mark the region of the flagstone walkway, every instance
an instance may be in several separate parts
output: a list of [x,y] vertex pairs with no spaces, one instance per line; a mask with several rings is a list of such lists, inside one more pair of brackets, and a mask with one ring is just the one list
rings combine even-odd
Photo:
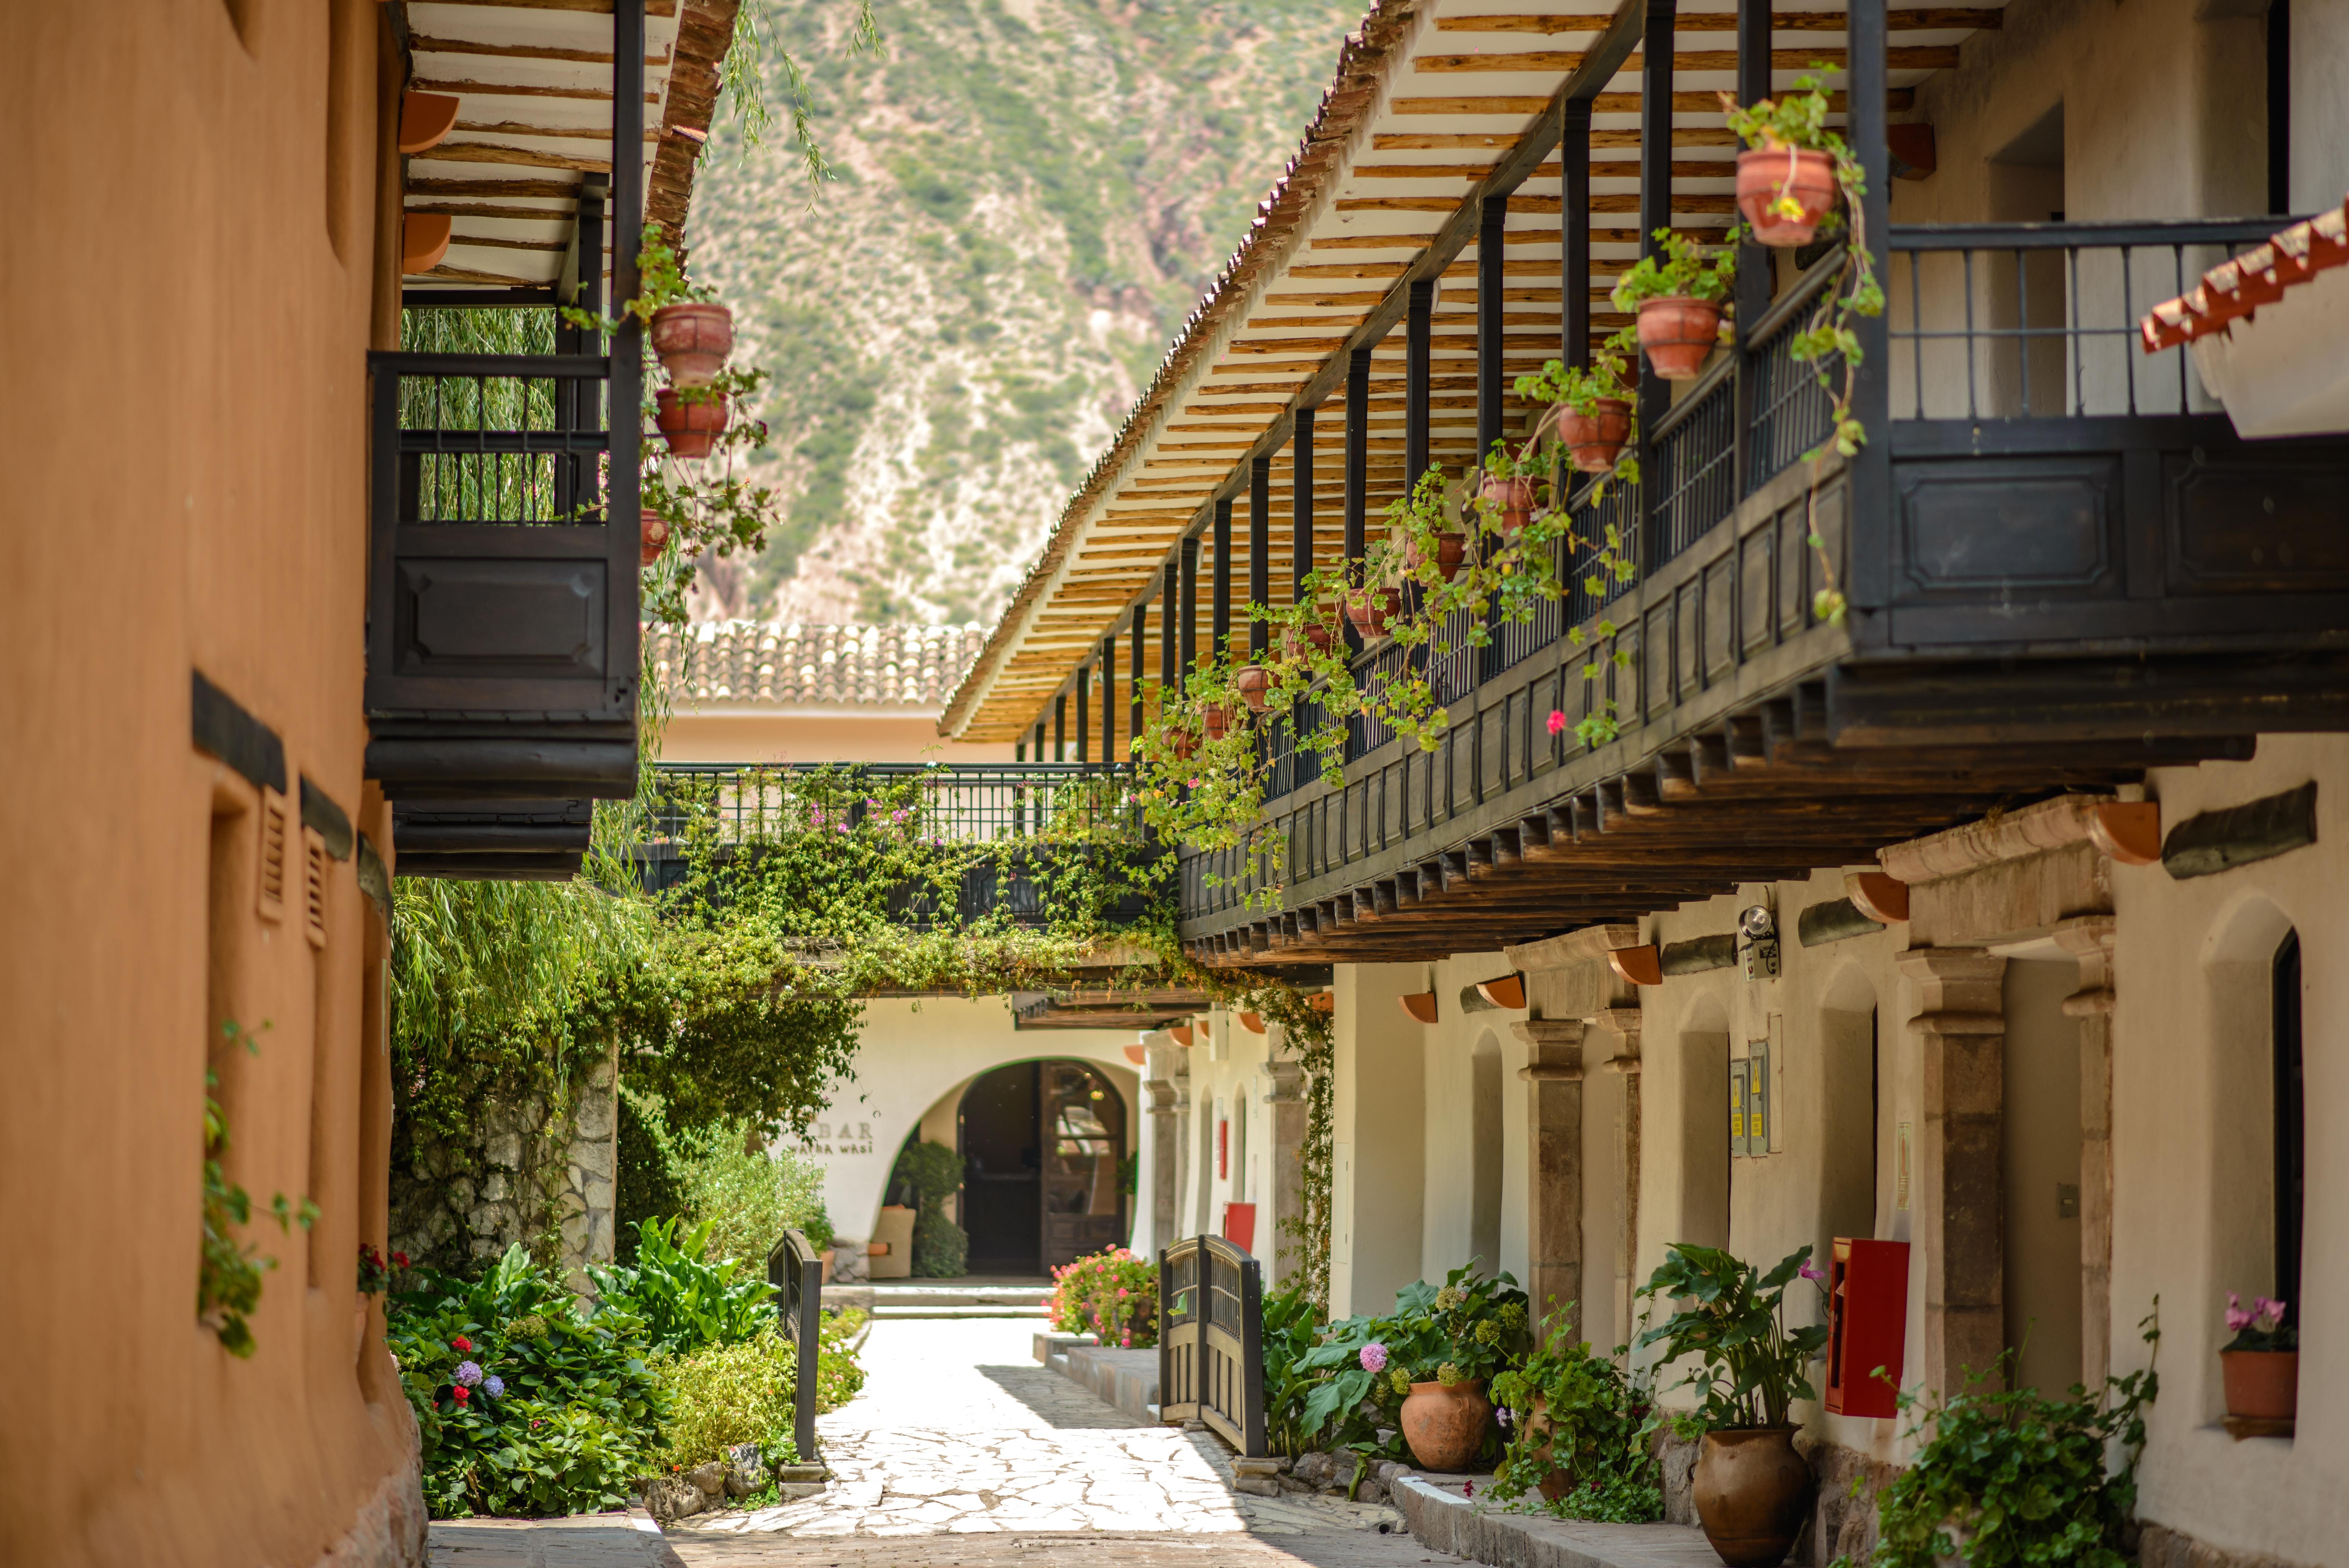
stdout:
[[1232,1492],[1228,1454],[1211,1434],[1141,1423],[1031,1359],[1032,1325],[1019,1321],[920,1320],[876,1322],[862,1354],[869,1379],[860,1398],[819,1420],[823,1459],[837,1478],[823,1495],[764,1510],[698,1516],[669,1526],[669,1542],[688,1568],[744,1568],[771,1564],[902,1564],[908,1568],[957,1568],[964,1564],[1113,1563],[1116,1568],[1310,1563],[1323,1568],[1389,1568],[1458,1562],[1412,1541],[1393,1510],[1299,1496],[1263,1499]]

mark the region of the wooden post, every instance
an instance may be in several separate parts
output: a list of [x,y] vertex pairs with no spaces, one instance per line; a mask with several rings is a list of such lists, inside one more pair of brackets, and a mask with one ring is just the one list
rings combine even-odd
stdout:
[[[606,645],[633,651],[619,658],[618,678],[634,682],[640,615],[640,447],[644,327],[634,316],[623,313],[610,344],[608,407],[626,414],[608,420],[608,474],[604,518],[608,583]],[[644,118],[643,89],[646,23],[644,0],[614,0],[613,147],[635,149],[643,145]],[[640,253],[646,201],[644,165],[638,158],[614,159],[612,226],[614,300],[624,303],[641,294]],[[582,254],[583,271],[600,271],[600,261]]]
[[1481,466],[1502,434],[1505,347],[1505,235],[1508,197],[1506,192],[1483,199],[1478,239],[1476,331],[1477,431],[1476,466]]
[[1052,715],[1052,760],[1056,763],[1065,762],[1066,758],[1065,735],[1067,714],[1067,696],[1064,692],[1054,696]]
[[1406,320],[1405,426],[1404,429],[1406,485],[1414,484],[1430,464],[1432,380],[1432,314],[1435,280],[1416,280],[1410,285]]
[[[1890,590],[1889,529],[1893,508],[1889,463],[1888,316],[1880,315],[1854,320],[1863,356],[1855,376],[1852,412],[1870,436],[1851,465],[1846,514],[1844,589],[1855,612],[1848,622],[1855,642],[1878,646],[1887,634],[1878,618],[1864,613],[1888,602]],[[1858,205],[1878,281],[1889,290],[1891,284],[1888,252],[1889,174],[1886,136],[1889,84],[1886,52],[1888,21],[1883,0],[1852,0],[1848,15],[1848,142],[1862,165],[1867,190]]]
[[[1346,581],[1349,585],[1360,583],[1366,550],[1368,408],[1371,351],[1366,346],[1352,350],[1349,360],[1345,429],[1345,489],[1341,550]],[[1349,620],[1342,624],[1348,650],[1359,650],[1361,639]],[[1407,471],[1405,478],[1406,494],[1416,477]]]
[[1092,667],[1089,662],[1079,668],[1074,678],[1076,747],[1076,761],[1081,765],[1089,761],[1090,729],[1089,710],[1092,682]]
[[1147,590],[1135,605],[1132,624],[1132,657],[1130,680],[1129,747],[1127,758],[1132,756],[1131,744],[1141,738],[1145,723],[1143,676],[1149,593]]
[[1117,759],[1116,694],[1118,649],[1118,641],[1113,630],[1102,642],[1100,658],[1101,680],[1101,761],[1105,765],[1113,765]]
[[1568,366],[1588,368],[1591,363],[1590,289],[1590,139],[1592,101],[1576,98],[1566,104],[1559,151],[1563,180],[1561,211],[1561,360]]
[[1230,561],[1231,525],[1231,501],[1226,499],[1216,501],[1214,526],[1215,563],[1212,588],[1211,625],[1211,654],[1220,661],[1229,651],[1231,582]]
[[1306,581],[1314,565],[1314,446],[1317,409],[1301,408],[1295,415],[1292,440],[1294,465],[1292,479],[1292,604],[1303,602],[1307,594]]
[[[1182,540],[1179,561],[1179,607],[1173,636],[1176,646],[1176,668],[1169,682],[1178,686],[1186,683],[1196,658],[1197,589],[1199,542],[1195,535],[1187,535]],[[1227,516],[1227,503],[1217,502],[1218,516]]]
[[[1661,255],[1663,247],[1654,235],[1671,224],[1671,177],[1676,0],[1648,0],[1641,70],[1640,186],[1640,256]],[[1634,356],[1639,372],[1637,399],[1642,478],[1635,548],[1642,569],[1661,555],[1651,538],[1655,502],[1668,489],[1655,466],[1649,436],[1670,406],[1670,385]]]
[[[1257,457],[1251,464],[1249,497],[1247,603],[1249,610],[1247,649],[1251,660],[1260,659],[1267,646],[1269,628],[1254,614],[1258,607],[1268,604],[1269,457]],[[1309,419],[1305,423],[1306,439],[1309,441]]]

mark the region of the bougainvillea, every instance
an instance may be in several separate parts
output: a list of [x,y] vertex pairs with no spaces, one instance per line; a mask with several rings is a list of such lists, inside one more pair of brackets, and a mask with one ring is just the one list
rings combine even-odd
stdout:
[[1055,1292],[1047,1301],[1055,1328],[1063,1333],[1092,1333],[1104,1345],[1131,1349],[1153,1346],[1157,1343],[1158,1308],[1156,1271],[1152,1263],[1123,1247],[1113,1247],[1054,1270]]

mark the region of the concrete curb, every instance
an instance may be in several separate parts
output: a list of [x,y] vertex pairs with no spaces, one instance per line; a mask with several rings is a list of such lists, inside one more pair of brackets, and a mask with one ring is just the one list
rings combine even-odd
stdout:
[[1133,1350],[1108,1348],[1091,1342],[1092,1337],[1040,1333],[1034,1336],[1033,1352],[1039,1363],[1081,1385],[1097,1398],[1143,1422],[1158,1421],[1158,1352],[1154,1349]]
[[1668,1524],[1606,1524],[1555,1520],[1545,1515],[1508,1513],[1462,1494],[1461,1483],[1473,1482],[1480,1493],[1492,1478],[1481,1476],[1433,1480],[1413,1474],[1402,1474],[1391,1482],[1392,1500],[1415,1540],[1430,1548],[1500,1568],[1720,1568],[1720,1561],[1699,1529]]

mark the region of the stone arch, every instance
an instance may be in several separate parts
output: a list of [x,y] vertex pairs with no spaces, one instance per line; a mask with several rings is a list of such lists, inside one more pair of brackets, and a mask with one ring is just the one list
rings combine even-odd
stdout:
[[1663,1240],[1722,1247],[1730,1245],[1732,1165],[1729,1140],[1729,1061],[1730,1025],[1727,1008],[1720,995],[1707,990],[1692,998],[1679,1023],[1675,1040],[1680,1084],[1678,1141],[1679,1202],[1673,1212],[1673,1233]]

